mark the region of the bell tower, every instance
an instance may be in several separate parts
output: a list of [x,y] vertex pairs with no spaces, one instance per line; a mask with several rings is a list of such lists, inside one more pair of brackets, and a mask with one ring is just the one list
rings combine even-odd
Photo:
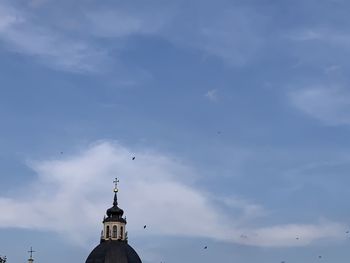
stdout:
[[100,240],[100,244],[95,247],[91,252],[87,258],[85,263],[143,263],[137,253],[128,243],[127,233],[125,227],[127,222],[125,217],[123,217],[124,211],[118,207],[118,201],[117,197],[118,189],[118,181],[117,177],[114,181],[114,195],[113,206],[107,210],[103,220],[103,228]]
[[118,192],[118,185],[119,181],[116,177],[113,183],[114,183],[114,187],[113,191],[114,193],[114,197],[113,206],[106,211],[106,215],[103,220],[103,229],[101,235],[101,243],[108,240],[115,240],[126,241],[127,243],[127,233],[125,227],[127,222],[125,217],[123,218],[124,211],[120,208],[118,206],[117,194]]

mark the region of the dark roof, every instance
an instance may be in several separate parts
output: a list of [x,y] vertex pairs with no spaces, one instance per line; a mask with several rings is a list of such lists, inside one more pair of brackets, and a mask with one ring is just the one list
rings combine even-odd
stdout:
[[124,211],[120,208],[118,206],[117,196],[117,192],[115,192],[114,197],[113,207],[109,208],[106,212],[106,213],[108,217],[112,217],[121,218],[123,215]]
[[86,263],[142,263],[139,257],[136,252],[127,242],[118,240],[108,240],[100,244],[91,252],[86,261]]
[[116,216],[121,217],[123,215],[124,211],[116,205],[114,205],[114,206],[108,209],[106,213],[108,217],[109,216]]

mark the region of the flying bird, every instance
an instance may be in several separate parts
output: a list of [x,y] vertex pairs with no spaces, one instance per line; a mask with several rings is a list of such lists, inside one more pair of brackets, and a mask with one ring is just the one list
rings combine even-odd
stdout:
[[144,228],[145,230],[146,226],[145,224],[143,228]]
[[133,159],[131,160],[135,160],[135,156],[131,158]]
[[207,249],[207,246],[205,246],[204,249]]

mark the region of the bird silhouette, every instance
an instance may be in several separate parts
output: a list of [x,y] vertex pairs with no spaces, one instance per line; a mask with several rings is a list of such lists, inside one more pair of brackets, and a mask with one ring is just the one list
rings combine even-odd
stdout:
[[207,246],[205,246],[204,249],[207,249]]
[[146,226],[145,224],[143,228],[144,228],[145,230]]
[[131,158],[133,159],[131,160],[135,160],[135,156]]

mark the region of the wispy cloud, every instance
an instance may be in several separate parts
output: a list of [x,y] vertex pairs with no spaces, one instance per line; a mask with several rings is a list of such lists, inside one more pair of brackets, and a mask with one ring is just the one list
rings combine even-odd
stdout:
[[217,102],[219,99],[218,95],[218,91],[216,89],[212,89],[212,90],[207,91],[205,95],[205,97],[209,100],[213,102]]
[[177,45],[184,46],[199,50],[214,57],[218,57],[231,66],[236,66],[240,67],[249,64],[256,56],[258,52],[264,45],[265,41],[265,37],[262,33],[262,25],[267,23],[266,19],[258,14],[253,8],[247,8],[240,6],[223,10],[215,6],[212,11],[208,13],[200,9],[195,11],[196,17],[192,17],[197,21],[188,25],[187,20],[182,21],[182,17],[180,16],[173,20],[173,24],[165,27],[166,31],[162,31],[160,34]]
[[[121,39],[138,34],[149,34],[158,33],[163,24],[170,17],[158,11],[159,15],[152,15],[151,13],[141,12],[136,13],[113,6],[109,9],[97,10],[87,8],[83,10],[79,10],[76,18],[69,20],[64,17],[61,22],[60,17],[56,17],[51,20],[47,17],[39,17],[35,15],[35,10],[15,7],[10,1],[0,2],[0,42],[9,51],[29,56],[37,61],[39,61],[50,67],[57,69],[71,72],[90,73],[100,72],[106,70],[111,66],[112,60],[109,54],[111,47],[101,42],[101,38],[108,38],[113,39],[114,43],[113,50],[122,47]],[[35,9],[46,4],[47,0],[34,0],[29,2],[29,6]]]
[[62,70],[77,72],[96,72],[104,64],[108,61],[105,51],[95,48],[87,42],[81,39],[69,37],[41,23],[34,22],[30,15],[24,11],[16,9],[7,4],[0,3],[0,40],[8,50],[30,56],[40,61],[49,66]]
[[344,46],[344,47],[349,44],[350,40],[350,34],[346,31],[342,31],[337,28],[325,27],[323,28],[307,28],[296,30],[288,35],[288,38],[295,41],[318,41],[327,43],[333,45]]
[[291,33],[287,36],[292,40],[297,41],[303,41],[318,40],[323,39],[323,32],[318,31],[320,30],[307,29],[303,29],[296,32]]
[[148,34],[155,34],[159,32],[165,22],[169,19],[163,14],[154,14],[152,15],[145,12],[132,13],[132,12],[115,8],[111,10],[93,10],[85,12],[85,16],[88,23],[88,29],[91,34],[98,37],[117,38],[127,37],[132,35],[141,34],[139,35]]
[[[251,219],[265,214],[264,209],[259,205],[236,198],[227,198],[220,201],[228,209],[234,209],[236,215],[232,219],[227,212],[216,205],[218,201],[212,199],[210,195],[197,189],[186,181],[195,182],[197,176],[192,168],[174,158],[150,151],[140,151],[134,152],[127,148],[111,142],[101,142],[74,156],[69,156],[59,160],[54,160],[30,162],[30,167],[36,172],[37,176],[31,186],[26,187],[27,194],[24,199],[19,196],[14,197],[0,198],[0,208],[2,212],[0,219],[0,228],[17,227],[48,230],[56,232],[78,243],[83,243],[97,238],[99,231],[99,222],[112,198],[112,193],[108,182],[115,176],[119,177],[121,182],[119,199],[121,207],[125,208],[128,219],[128,225],[131,235],[145,235],[141,227],[145,224],[151,226],[153,235],[174,236],[202,237],[231,242],[257,246],[287,246],[306,245],[320,238],[339,238],[344,232],[344,227],[338,223],[324,222],[307,225],[294,224],[263,227],[248,227],[243,219]],[[25,214],[26,218],[19,226],[17,219],[19,215]],[[295,235],[303,236],[303,241],[296,242]],[[132,155],[136,155],[136,160],[131,160]]]
[[14,25],[14,24],[23,22],[23,18],[22,18],[15,13],[13,9],[12,11],[9,7],[0,5],[0,32],[3,32],[8,28]]
[[330,74],[335,73],[341,71],[342,67],[338,65],[331,65],[326,67],[325,67],[324,71],[326,74]]
[[319,86],[314,87],[306,88],[294,91],[289,94],[289,98],[291,102],[295,107],[303,112],[308,115],[319,120],[328,125],[335,125],[350,124],[350,92],[344,88],[337,86],[331,87]]
[[208,13],[204,10],[200,9],[191,14],[192,19],[198,21],[195,23],[188,23],[188,20],[183,18],[190,10],[182,10],[180,4],[173,4],[171,9],[162,4],[158,3],[157,5],[150,5],[141,12],[136,12],[129,8],[115,8],[111,10],[93,10],[86,12],[90,32],[96,36],[100,37],[119,38],[137,34],[144,35],[152,35],[170,42],[178,46],[197,49],[210,55],[218,57],[228,63],[235,66],[240,66],[244,65],[253,58],[264,43],[264,37],[260,34],[259,27],[267,21],[251,9],[240,7],[219,12]]
[[249,10],[243,8],[238,10],[226,10],[220,17],[216,17],[211,23],[205,23],[199,31],[197,46],[205,51],[217,56],[232,65],[239,66],[245,65],[253,59],[264,43],[264,37],[260,35],[259,24],[254,24],[258,21],[263,24],[265,21],[257,14],[250,10]]
[[43,6],[49,2],[51,0],[29,0],[29,6],[34,8],[38,8]]
[[[163,4],[151,5],[136,12],[134,8],[118,5],[112,5],[104,9],[87,6],[78,10],[76,17],[68,22],[66,18],[62,19],[56,16],[49,21],[43,21],[49,17],[36,17],[34,11],[46,3],[46,0],[32,0],[29,4],[34,9],[16,8],[8,1],[0,3],[0,41],[4,42],[7,48],[16,52],[32,56],[50,66],[68,71],[79,72],[92,72],[101,70],[109,61],[108,51],[112,48],[101,41],[101,38],[108,38],[118,47],[122,46],[121,39],[134,35],[152,35],[170,42],[178,46],[197,49],[210,55],[216,56],[235,66],[244,65],[253,58],[264,42],[264,38],[256,28],[265,22],[256,12],[247,8],[237,8],[214,13],[209,15],[206,11],[198,10],[192,20],[198,20],[198,23],[188,23],[182,16],[188,13],[180,10],[181,4],[173,4],[171,8]],[[62,26],[68,23],[74,24],[71,26]]]
[[344,226],[336,223],[328,222],[321,222],[315,225],[311,225],[293,224],[276,226],[261,228],[254,232],[250,237],[252,240],[249,242],[255,243],[259,243],[264,244],[264,246],[270,247],[283,245],[292,246],[304,246],[309,244],[313,241],[319,239],[339,239],[340,236],[344,235]]

